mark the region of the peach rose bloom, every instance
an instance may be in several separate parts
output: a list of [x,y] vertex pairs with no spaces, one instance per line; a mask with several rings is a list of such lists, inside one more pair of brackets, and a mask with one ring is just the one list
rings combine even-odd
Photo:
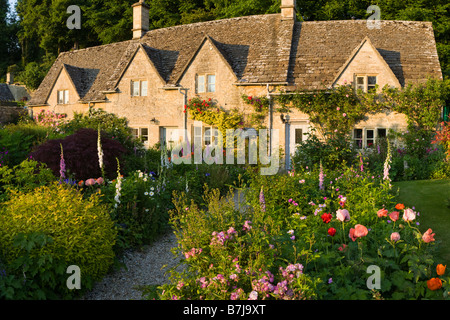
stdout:
[[428,243],[436,240],[434,238],[435,233],[432,233],[432,229],[430,228],[423,234],[422,238],[425,243]]
[[396,242],[400,240],[400,234],[397,232],[393,232],[390,237],[391,241],[392,241]]
[[379,211],[378,209],[377,215],[379,218],[384,217],[386,217],[388,213],[388,210],[384,209],[380,209]]
[[368,230],[365,226],[358,224],[354,226],[356,227],[355,228],[351,228],[349,233],[349,237],[354,241],[358,238],[366,236],[368,234]]
[[416,218],[416,214],[412,209],[408,208],[404,210],[404,212],[403,217],[402,217],[404,221],[411,221],[415,219]]
[[344,209],[338,209],[336,212],[336,218],[342,222],[350,220],[350,216],[348,210]]
[[399,218],[399,212],[395,211],[394,211],[390,213],[389,216],[392,221],[397,221]]
[[97,180],[95,180],[91,178],[91,179],[86,180],[85,183],[86,186],[91,186],[95,185],[96,181]]

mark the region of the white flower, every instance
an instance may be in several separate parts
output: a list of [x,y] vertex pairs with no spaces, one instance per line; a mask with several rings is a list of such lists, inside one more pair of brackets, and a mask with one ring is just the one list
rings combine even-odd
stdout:
[[148,192],[143,192],[145,193],[143,194],[147,196],[148,194]]
[[154,194],[154,192],[150,192],[150,196],[153,196]]
[[154,187],[151,187],[150,190],[153,191],[154,191]]
[[252,291],[249,296],[248,300],[257,300],[258,295],[257,291]]

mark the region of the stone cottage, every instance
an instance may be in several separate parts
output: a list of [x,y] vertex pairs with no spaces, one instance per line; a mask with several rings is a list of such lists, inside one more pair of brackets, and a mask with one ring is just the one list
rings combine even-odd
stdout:
[[[183,110],[187,100],[197,96],[203,99],[214,99],[224,110],[236,108],[245,113],[250,111],[241,96],[270,96],[280,89],[287,91],[308,90],[348,83],[366,91],[377,85],[381,88],[385,85],[400,87],[410,83],[426,82],[427,77],[442,78],[431,22],[393,21],[379,21],[380,28],[369,28],[366,20],[300,22],[296,20],[296,0],[282,0],[281,14],[257,15],[197,23],[153,30],[149,30],[148,6],[143,0],[133,5],[133,39],[126,41],[61,53],[28,104],[36,112],[44,109],[73,116],[73,112],[85,112],[91,107],[100,108],[128,119],[136,137],[141,137],[149,146],[159,142],[169,144],[180,139],[176,129],[186,129],[191,138],[194,131],[208,137],[211,131],[208,125],[192,121]],[[308,116],[299,112],[291,112],[289,116],[271,112],[267,118],[267,128],[279,129],[279,144],[289,155],[310,129]],[[357,125],[352,135],[364,146],[383,134],[390,128],[401,129],[406,126],[405,116],[394,113],[374,115]]]

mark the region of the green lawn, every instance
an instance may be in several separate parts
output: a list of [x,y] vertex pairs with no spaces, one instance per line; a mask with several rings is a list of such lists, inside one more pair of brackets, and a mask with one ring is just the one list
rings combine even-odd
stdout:
[[430,228],[436,233],[435,237],[436,241],[441,241],[439,245],[438,254],[439,263],[450,266],[450,180],[422,180],[420,181],[404,181],[394,183],[394,187],[399,187],[399,195],[397,201],[404,204],[409,207],[415,206],[415,211],[420,212],[420,223],[419,230],[423,232]]

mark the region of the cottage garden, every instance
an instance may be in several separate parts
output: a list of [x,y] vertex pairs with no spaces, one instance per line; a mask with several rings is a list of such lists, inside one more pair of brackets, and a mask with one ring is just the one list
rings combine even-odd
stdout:
[[[114,268],[120,268],[119,258],[126,249],[135,249],[152,242],[165,232],[175,232],[178,242],[173,257],[181,255],[182,271],[170,270],[170,283],[142,290],[145,299],[223,299],[227,300],[304,299],[446,299],[450,290],[450,278],[445,263],[435,251],[441,246],[448,246],[432,228],[421,223],[423,217],[434,212],[420,212],[415,207],[421,204],[399,202],[395,182],[422,179],[448,179],[450,175],[449,122],[443,122],[437,127],[440,109],[448,91],[445,84],[431,81],[425,86],[397,91],[383,90],[382,98],[369,95],[356,96],[349,86],[341,86],[331,92],[281,96],[278,104],[283,112],[296,107],[309,114],[317,129],[298,149],[293,158],[293,167],[287,172],[271,176],[260,175],[258,165],[216,164],[172,164],[170,151],[157,145],[147,150],[133,138],[125,120],[99,110],[92,110],[69,121],[62,115],[45,112],[3,127],[0,132],[1,159],[0,174],[0,298],[5,299],[76,299]],[[355,149],[346,132],[367,113],[378,112],[388,106],[409,116],[408,132],[391,132],[367,150]],[[234,114],[211,117],[225,112],[210,103],[194,100],[185,109],[195,109],[191,115],[216,126],[233,127],[246,126],[245,119]],[[256,111],[249,121],[254,126],[261,126],[267,111],[267,101],[261,97],[242,97]],[[81,271],[82,290],[70,290],[67,285],[67,267],[77,265]],[[373,270],[379,270],[380,282],[372,282]]]

